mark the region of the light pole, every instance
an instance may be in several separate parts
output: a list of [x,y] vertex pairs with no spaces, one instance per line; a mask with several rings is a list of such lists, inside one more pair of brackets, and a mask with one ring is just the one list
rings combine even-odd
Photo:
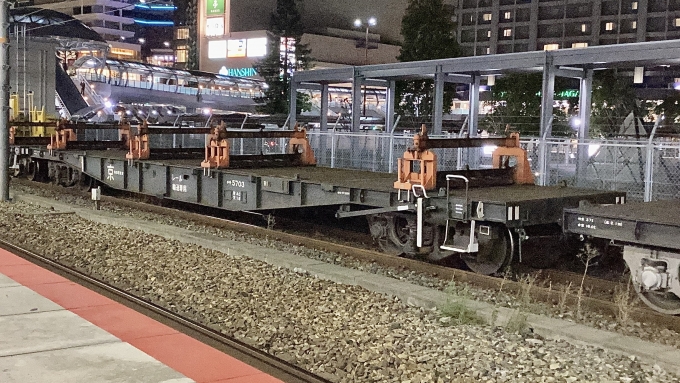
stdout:
[[[365,47],[365,52],[364,65],[368,65],[368,51],[369,31],[370,27],[374,26],[378,23],[375,17],[370,17],[366,22],[365,44],[364,49]],[[367,90],[366,86],[363,86],[364,90],[363,97],[363,115],[366,116],[366,96]],[[354,22],[355,27],[359,28],[363,26],[363,21],[357,18]]]
[[[370,17],[366,22],[365,45],[365,56],[364,65],[368,64],[368,49],[369,31],[370,27],[374,26],[378,23],[375,17]],[[364,22],[360,19],[356,19],[354,22],[355,27],[359,28],[363,26]]]

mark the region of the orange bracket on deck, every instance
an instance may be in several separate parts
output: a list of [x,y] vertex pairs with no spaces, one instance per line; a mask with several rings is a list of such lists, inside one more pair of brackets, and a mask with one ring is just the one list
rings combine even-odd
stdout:
[[50,143],[47,147],[48,150],[66,150],[68,141],[76,141],[77,139],[75,132],[71,129],[66,128],[67,120],[63,119],[57,122],[57,126],[54,134],[50,136]]
[[[401,190],[411,190],[413,185],[420,185],[426,190],[432,190],[436,188],[437,176],[437,155],[428,148],[434,145],[435,148],[456,147],[478,147],[484,144],[484,139],[473,139],[467,138],[465,142],[455,141],[460,139],[440,139],[429,141],[425,125],[421,125],[421,132],[413,137],[413,147],[408,149],[398,161],[398,179],[394,183],[394,187]],[[509,168],[509,158],[514,157],[516,161],[514,168],[513,179],[516,184],[534,184],[534,178],[531,171],[527,153],[520,146],[518,133],[512,133],[509,138],[499,139],[493,139],[498,147],[492,154],[493,168]],[[452,146],[446,146],[454,141],[458,144]]]
[[[402,158],[398,158],[398,180],[394,182],[394,187],[403,190],[411,190],[412,185],[421,185],[426,190],[433,190],[436,186],[437,158],[435,153],[426,148],[425,143],[428,138],[424,123],[421,128],[421,132],[413,137],[413,147],[407,149]],[[419,165],[419,169],[415,171],[416,165]]]
[[9,131],[9,145],[14,145],[15,142],[16,128],[15,126],[10,126]]
[[516,161],[514,168],[513,178],[516,184],[534,184],[534,177],[531,170],[527,152],[520,147],[519,138],[519,133],[511,133],[510,138],[514,144],[512,146],[508,145],[507,147],[498,147],[492,154],[492,166],[496,169],[509,167],[509,158],[514,157]]
[[313,149],[311,147],[307,138],[306,131],[305,129],[300,127],[296,124],[294,129],[295,131],[292,137],[289,141],[287,149],[287,154],[300,154],[301,165],[316,165],[316,161]]
[[206,169],[221,168],[229,168],[229,155],[230,145],[227,136],[226,127],[222,121],[220,125],[213,128],[212,134],[208,135],[208,141],[205,150],[205,160],[201,162],[201,167]]
[[138,127],[138,132],[134,135],[130,137],[129,142],[129,151],[126,155],[126,159],[133,160],[148,159],[150,155],[149,141],[148,128],[148,124],[145,119]]

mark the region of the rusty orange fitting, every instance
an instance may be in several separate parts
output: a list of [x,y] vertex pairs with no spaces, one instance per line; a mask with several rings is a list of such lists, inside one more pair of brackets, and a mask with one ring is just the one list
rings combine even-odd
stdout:
[[293,137],[289,139],[287,150],[287,154],[300,154],[300,165],[316,165],[316,161],[314,152],[309,143],[305,129],[296,124],[294,128],[294,132]]
[[50,136],[50,143],[47,147],[48,150],[66,150],[68,141],[76,141],[77,138],[73,130],[68,128],[67,127],[68,120],[62,119],[57,122],[57,125],[55,129],[55,133]]
[[139,127],[139,131],[135,135],[131,137],[129,151],[126,155],[126,159],[130,160],[134,160],[147,159],[150,157],[150,152],[148,130],[148,123],[145,119]]
[[[407,149],[402,157],[398,159],[398,179],[394,183],[395,188],[403,190],[411,190],[413,185],[420,185],[427,190],[432,190],[436,188],[437,157],[435,153],[427,149],[427,144],[428,138],[426,126],[423,123],[419,134],[414,135],[412,148]],[[415,171],[416,165],[419,165],[419,170]]]
[[514,167],[513,179],[516,184],[534,184],[535,180],[528,159],[528,155],[526,151],[520,147],[519,138],[519,133],[510,133],[510,139],[514,141],[514,146],[498,147],[492,154],[492,166],[496,169],[509,167],[509,158],[514,157],[516,161],[516,165]]
[[218,126],[214,127],[208,138],[208,142],[205,149],[205,160],[201,162],[201,167],[208,169],[221,168],[228,168],[230,162],[229,153],[230,147],[229,140],[226,138],[227,134],[226,127],[223,121]]

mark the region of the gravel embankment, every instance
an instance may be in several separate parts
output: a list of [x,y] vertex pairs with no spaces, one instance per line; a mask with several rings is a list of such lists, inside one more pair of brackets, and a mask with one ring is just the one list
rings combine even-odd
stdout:
[[82,269],[207,324],[337,382],[445,382],[468,381],[507,382],[570,382],[574,381],[657,382],[680,381],[677,376],[668,374],[657,367],[641,365],[638,360],[612,354],[603,350],[506,332],[496,327],[467,325],[447,326],[448,320],[434,312],[406,306],[400,302],[358,287],[337,284],[241,257],[232,256],[135,231],[85,221],[74,215],[53,215],[46,209],[19,203],[14,204],[2,203],[0,207],[0,232],[3,238]]
[[[183,218],[179,214],[171,216],[138,211],[112,203],[102,202],[102,210],[112,211],[120,215],[183,228],[228,239],[250,243],[333,264],[407,281],[421,286],[443,290],[447,287],[449,281],[407,270],[399,270],[361,261],[335,253],[320,251],[264,238],[258,238],[240,233],[199,224]],[[524,297],[520,297],[501,291],[471,288],[463,284],[456,284],[455,290],[464,290],[465,295],[477,300],[504,307],[519,309],[533,313],[551,316],[584,324],[591,327],[637,337],[644,340],[680,348],[680,334],[674,331],[657,328],[633,321],[623,324],[597,313],[587,312],[576,315],[576,308],[568,306],[561,308],[556,305],[537,303],[527,304]],[[54,192],[48,190],[13,184],[11,189],[20,193],[35,194],[78,206],[92,207],[92,200]],[[559,290],[560,286],[555,285],[554,289]],[[638,301],[637,306],[645,306]]]

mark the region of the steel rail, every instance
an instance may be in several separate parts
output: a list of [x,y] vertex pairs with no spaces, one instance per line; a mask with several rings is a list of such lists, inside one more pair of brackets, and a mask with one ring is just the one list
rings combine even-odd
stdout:
[[61,274],[69,276],[69,279],[79,284],[86,283],[104,291],[134,306],[140,307],[160,317],[174,325],[173,327],[179,331],[186,334],[186,328],[219,344],[228,350],[243,355],[267,366],[279,372],[281,376],[276,376],[286,382],[305,383],[331,383],[330,381],[314,374],[302,368],[231,337],[225,335],[204,325],[175,313],[161,306],[148,301],[117,287],[111,285],[99,279],[64,265],[49,258],[26,249],[0,238],[0,247],[31,262],[49,266],[49,268],[56,270]]
[[[182,218],[208,226],[245,233],[263,238],[273,239],[317,250],[337,253],[364,262],[372,262],[384,267],[413,271],[448,281],[454,280],[458,283],[466,283],[474,287],[514,294],[519,294],[527,287],[520,281],[506,280],[502,278],[478,274],[468,271],[429,263],[413,259],[398,257],[379,252],[311,238],[297,234],[293,234],[191,212],[103,195],[101,200],[134,209],[162,215],[176,215],[180,213]],[[649,325],[654,325],[680,333],[680,317],[671,316],[655,312],[650,307],[631,308],[629,315],[630,319]],[[567,295],[567,305],[575,308],[579,299],[582,309],[597,312],[613,318],[617,316],[619,309],[614,301],[577,295],[577,286],[573,286],[575,291]],[[563,293],[552,288],[547,288],[533,285],[531,289],[532,301],[555,305],[561,300]],[[608,286],[612,291],[616,283],[600,279],[587,277],[583,287],[586,292],[590,287],[595,290]],[[77,194],[62,188],[21,180],[24,184],[46,188],[69,194]],[[594,280],[592,287],[587,281]]]

